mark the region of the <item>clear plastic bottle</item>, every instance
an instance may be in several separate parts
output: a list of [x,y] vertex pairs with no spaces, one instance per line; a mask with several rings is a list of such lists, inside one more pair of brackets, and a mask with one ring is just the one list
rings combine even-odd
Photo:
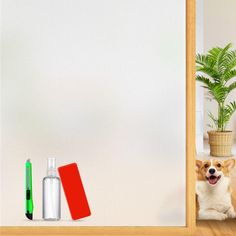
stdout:
[[57,177],[56,165],[56,161],[55,158],[48,158],[47,176],[43,178],[43,212],[42,212],[44,221],[45,220],[59,220],[61,216],[60,195],[60,185],[61,185],[59,177]]

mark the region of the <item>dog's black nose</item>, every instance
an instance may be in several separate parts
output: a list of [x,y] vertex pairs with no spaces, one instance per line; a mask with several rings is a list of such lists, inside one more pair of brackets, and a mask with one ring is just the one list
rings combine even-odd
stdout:
[[215,172],[215,169],[211,168],[210,170],[209,168],[209,173],[212,174],[216,173]]

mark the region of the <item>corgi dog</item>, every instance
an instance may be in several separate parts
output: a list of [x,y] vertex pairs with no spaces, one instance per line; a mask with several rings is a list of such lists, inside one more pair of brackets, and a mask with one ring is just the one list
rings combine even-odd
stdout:
[[198,219],[211,220],[224,220],[228,218],[236,218],[236,213],[232,204],[231,200],[230,177],[230,173],[235,165],[235,159],[230,159],[222,161],[215,159],[203,161],[199,160],[196,160],[196,176],[197,174],[196,191],[197,199],[199,208],[198,213]]

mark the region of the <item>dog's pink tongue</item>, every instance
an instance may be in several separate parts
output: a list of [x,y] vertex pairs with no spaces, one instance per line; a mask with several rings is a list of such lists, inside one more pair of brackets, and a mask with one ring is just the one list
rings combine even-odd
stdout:
[[213,179],[209,178],[209,180],[208,180],[210,184],[216,184],[217,180],[217,178],[211,178]]

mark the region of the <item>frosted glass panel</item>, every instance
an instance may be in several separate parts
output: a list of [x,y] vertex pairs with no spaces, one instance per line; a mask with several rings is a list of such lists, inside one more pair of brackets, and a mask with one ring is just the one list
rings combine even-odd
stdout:
[[[24,225],[28,226],[47,225],[92,226],[186,226],[186,220],[186,190],[185,115],[186,111],[185,38],[185,0],[39,0],[2,0],[2,125],[1,186],[1,225]],[[90,206],[92,215],[80,221],[72,221],[63,192],[61,202],[62,206],[61,211],[62,219],[57,222],[46,222],[42,220],[42,180],[46,173],[47,157],[56,157],[58,166],[74,162],[78,164]],[[26,221],[25,216],[24,163],[27,158],[32,158],[33,173],[34,221]]]

